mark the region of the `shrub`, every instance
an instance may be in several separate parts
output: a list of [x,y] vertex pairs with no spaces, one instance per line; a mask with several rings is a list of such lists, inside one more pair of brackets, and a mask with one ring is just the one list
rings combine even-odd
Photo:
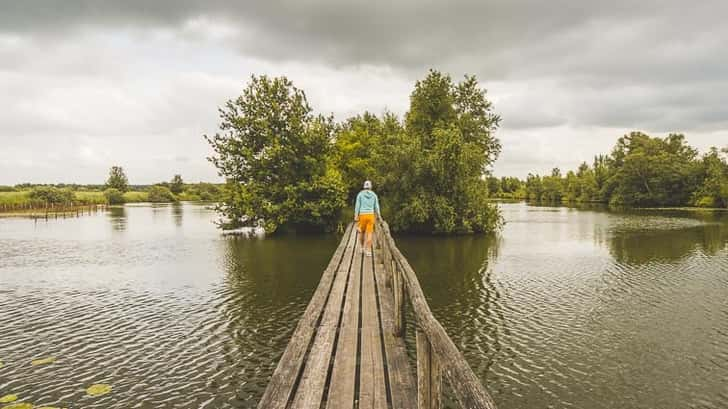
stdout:
[[158,185],[155,185],[150,188],[148,192],[148,201],[155,203],[163,203],[176,202],[177,200],[176,196],[172,193],[170,189],[166,187]]
[[74,202],[74,194],[72,190],[68,189],[61,189],[49,186],[40,186],[32,188],[29,195],[30,200],[37,203],[54,204],[69,204]]
[[124,197],[124,193],[117,189],[113,188],[109,188],[104,191],[104,195],[108,204],[113,205],[119,204],[123,204],[125,201]]

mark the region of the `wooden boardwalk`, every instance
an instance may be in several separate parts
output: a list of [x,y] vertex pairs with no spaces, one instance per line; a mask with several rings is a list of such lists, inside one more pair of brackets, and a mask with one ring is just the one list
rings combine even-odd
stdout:
[[[495,408],[493,402],[452,342],[430,312],[413,271],[394,243],[386,223],[380,221],[377,225],[373,258],[361,254],[357,229],[349,225],[290,341],[257,408],[419,408],[436,409],[441,407],[441,378],[448,379],[457,401],[465,408]],[[405,297],[409,300],[416,320],[417,342],[417,363],[415,368],[409,364],[404,339],[405,328]]]

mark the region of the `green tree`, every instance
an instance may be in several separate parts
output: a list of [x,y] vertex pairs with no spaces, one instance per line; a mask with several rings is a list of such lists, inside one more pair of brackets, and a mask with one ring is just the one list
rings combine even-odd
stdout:
[[31,189],[29,196],[30,200],[35,203],[47,205],[52,204],[73,204],[75,197],[74,193],[71,189],[65,188],[62,189],[51,186],[38,186]]
[[395,230],[401,230],[440,233],[465,233],[493,231],[500,225],[501,219],[497,207],[487,203],[488,187],[483,177],[500,151],[500,144],[493,134],[499,124],[500,118],[492,112],[492,106],[474,77],[466,76],[462,82],[455,84],[448,75],[431,70],[426,78],[417,82],[410,98],[410,109],[405,118],[404,137],[393,140],[396,148],[388,152],[389,162],[398,166],[387,182],[390,223]]
[[664,138],[653,138],[641,132],[633,132],[619,139],[612,153],[612,173],[606,184],[611,193],[609,201],[613,204],[635,206],[647,206],[654,205],[675,206],[687,204],[699,181],[699,169],[696,162],[697,150],[686,144],[683,134],[671,134]]
[[123,193],[119,190],[114,188],[109,188],[104,191],[104,195],[108,204],[112,205],[123,204],[125,201]]
[[148,201],[154,203],[165,203],[176,202],[178,201],[176,197],[169,188],[161,185],[155,185],[150,187],[148,191]]
[[184,188],[184,183],[182,178],[180,174],[175,174],[171,181],[169,185],[169,190],[170,188],[171,192],[175,194],[179,194],[183,192]]
[[[703,157],[701,161],[701,170],[703,182],[693,195],[692,203],[697,206],[706,207],[728,207],[728,161],[722,157],[717,148],[713,147]],[[728,154],[728,149],[723,151]]]
[[285,77],[252,76],[250,82],[239,97],[226,103],[220,110],[220,132],[206,138],[214,150],[214,155],[209,159],[227,181],[223,197],[218,209],[226,219],[226,226],[249,226],[262,224],[268,233],[273,233],[282,226],[297,229],[331,229],[338,223],[339,215],[345,203],[346,191],[340,172],[330,165],[334,125],[331,117],[315,116],[303,91],[297,88]]
[[108,178],[106,182],[106,188],[113,188],[118,190],[124,193],[128,191],[128,181],[127,177],[124,172],[123,168],[119,166],[113,166],[110,170]]
[[334,166],[338,169],[347,188],[347,203],[352,203],[364,180],[371,180],[378,182],[380,159],[378,153],[386,134],[385,123],[388,119],[386,113],[384,121],[369,112],[350,118],[338,127],[335,137],[334,156]]

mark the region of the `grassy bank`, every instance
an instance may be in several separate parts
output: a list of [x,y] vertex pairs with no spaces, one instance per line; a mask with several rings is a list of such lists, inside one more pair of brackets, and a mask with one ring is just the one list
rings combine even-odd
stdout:
[[[49,207],[47,203],[32,200],[30,190],[23,190],[25,191],[0,192],[0,211],[11,211],[33,209],[40,209]],[[71,206],[100,205],[108,203],[102,191],[75,191],[73,194],[73,202],[66,205]],[[130,191],[123,194],[126,203],[145,202],[148,200],[148,193],[141,191]]]

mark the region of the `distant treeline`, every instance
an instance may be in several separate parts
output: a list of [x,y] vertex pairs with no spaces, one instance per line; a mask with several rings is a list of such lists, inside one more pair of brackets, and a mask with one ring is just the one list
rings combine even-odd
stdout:
[[724,208],[728,207],[728,146],[721,151],[714,147],[701,156],[696,149],[687,144],[682,134],[671,134],[664,138],[652,137],[640,132],[633,132],[618,139],[611,155],[597,155],[591,164],[584,162],[574,171],[568,171],[564,176],[559,168],[553,169],[551,175],[542,176],[530,173],[525,181],[509,178],[498,179],[493,177],[488,179],[492,197],[519,198],[548,203],[575,202],[599,202],[617,206],[645,207],[664,206],[690,206]]
[[108,181],[104,184],[37,184],[25,183],[12,186],[0,186],[0,211],[8,211],[42,209],[61,206],[66,207],[105,204],[120,204],[134,202],[147,202],[168,203],[180,201],[215,201],[220,200],[222,185],[209,183],[184,183],[180,175],[175,175],[170,182],[162,182],[152,185],[130,185],[121,167],[115,166],[110,169]]

